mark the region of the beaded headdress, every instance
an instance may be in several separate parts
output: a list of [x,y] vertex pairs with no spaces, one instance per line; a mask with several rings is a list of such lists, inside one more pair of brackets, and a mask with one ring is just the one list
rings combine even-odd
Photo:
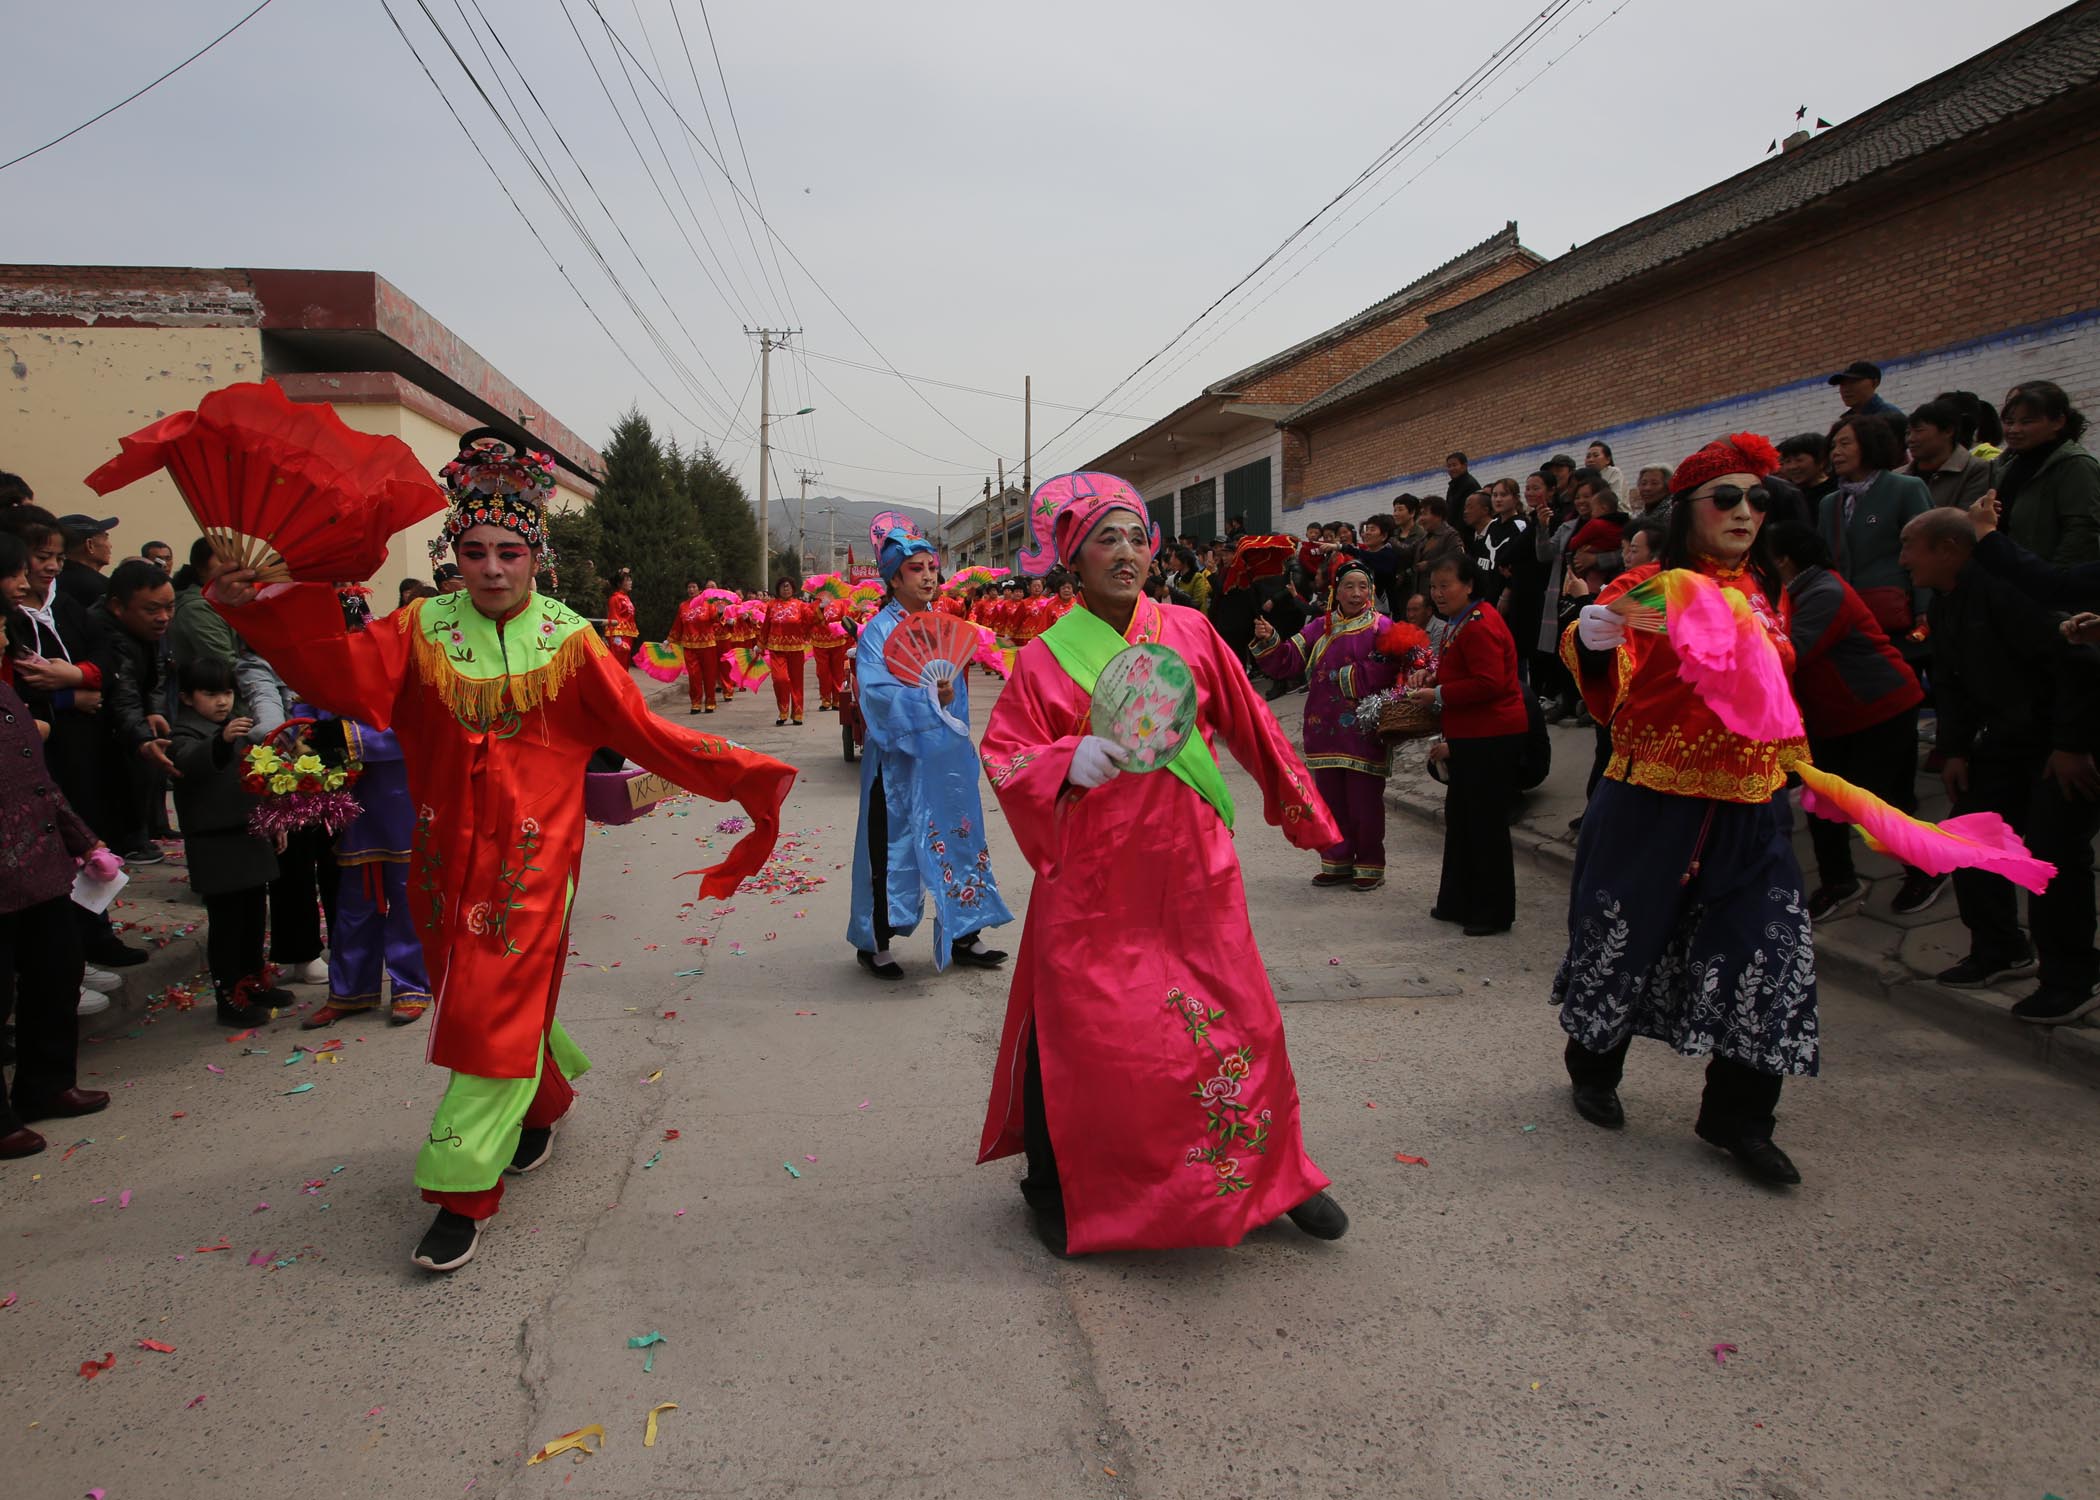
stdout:
[[495,525],[512,532],[531,547],[542,550],[546,547],[545,504],[555,488],[554,461],[550,453],[522,447],[492,428],[480,428],[462,435],[459,454],[438,472],[452,503],[443,527],[444,540],[454,543],[467,530],[478,525]]

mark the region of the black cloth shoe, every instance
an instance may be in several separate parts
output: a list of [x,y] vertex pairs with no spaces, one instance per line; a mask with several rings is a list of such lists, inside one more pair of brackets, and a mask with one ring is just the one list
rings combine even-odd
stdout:
[[1289,1211],[1288,1216],[1297,1227],[1312,1237],[1330,1241],[1340,1239],[1347,1231],[1350,1223],[1345,1212],[1329,1193],[1323,1190]]
[[1447,912],[1439,906],[1433,906],[1429,911],[1429,915],[1433,920],[1455,924],[1462,924],[1462,918]]
[[2078,1020],[2100,1006],[2100,994],[2091,986],[2080,988],[2044,985],[2014,1004],[2011,1011],[2013,1017],[2024,1022],[2046,1025],[2058,1025]]
[[291,1010],[298,1004],[298,997],[281,987],[256,988],[251,992],[250,999],[256,1005],[283,1012]]
[[1861,882],[1856,879],[1843,884],[1819,886],[1809,897],[1807,914],[1812,924],[1832,921],[1862,909],[1865,903],[1865,888]]
[[873,954],[864,950],[856,950],[856,957],[861,967],[867,971],[875,978],[886,981],[897,981],[904,978],[904,970],[894,961],[879,965],[875,961]]
[[522,1129],[520,1140],[506,1172],[513,1175],[527,1173],[543,1165],[551,1158],[554,1129],[550,1127]]
[[1935,980],[1944,985],[1956,988],[1982,988],[1998,982],[2032,973],[2037,962],[2031,949],[2027,954],[2004,960],[1982,959],[1972,955],[1938,974]]
[[440,1207],[431,1226],[412,1254],[412,1264],[436,1272],[450,1272],[465,1264],[475,1254],[481,1222]]
[[987,948],[981,951],[974,950],[970,945],[976,941],[974,937],[951,946],[951,961],[963,965],[989,969],[1003,965],[1009,957],[1007,951]]
[[1801,1175],[1788,1156],[1768,1137],[1726,1134],[1702,1124],[1695,1128],[1701,1138],[1733,1155],[1748,1176],[1761,1183],[1777,1186],[1791,1186],[1801,1184]]
[[1607,1129],[1621,1129],[1625,1123],[1624,1111],[1616,1089],[1595,1085],[1574,1084],[1572,1088],[1572,1099],[1578,1114],[1591,1123]]
[[150,955],[144,948],[127,945],[110,935],[87,946],[85,952],[87,961],[103,968],[122,968],[145,963]]
[[1310,885],[1320,888],[1339,887],[1349,884],[1353,878],[1353,871],[1328,871],[1324,870],[1310,877]]
[[1061,1210],[1055,1211],[1038,1210],[1033,1215],[1033,1225],[1038,1238],[1053,1255],[1060,1259],[1073,1258],[1068,1248],[1066,1223]]
[[1903,915],[1915,914],[1930,908],[1949,885],[1951,877],[1945,874],[1935,875],[1912,869],[1907,874],[1891,904],[1892,912]]
[[268,1009],[234,998],[229,994],[223,993],[218,996],[216,1007],[217,1024],[230,1028],[248,1029],[266,1025],[272,1018]]

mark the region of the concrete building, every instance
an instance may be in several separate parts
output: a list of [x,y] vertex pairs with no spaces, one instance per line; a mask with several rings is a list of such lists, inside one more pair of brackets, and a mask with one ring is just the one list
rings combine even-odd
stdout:
[[2089,408],[2100,396],[2100,5],[2086,0],[1827,132],[1429,320],[1425,331],[1293,411],[1282,422],[1287,452],[1307,455],[1285,471],[1283,502],[1302,521],[1351,519],[1386,510],[1396,492],[1442,493],[1444,453],[1462,447],[1482,481],[1523,474],[1559,450],[1579,457],[1590,438],[1604,438],[1629,481],[1642,464],[1675,464],[1714,436],[1747,429],[1774,437],[1826,429],[1843,409],[1826,377],[1858,358],[1883,366],[1882,394],[1906,411],[1946,389],[1973,390],[1994,403],[2020,378],[2052,378]]
[[[82,478],[118,451],[119,438],[171,412],[192,408],[211,388],[274,378],[294,401],[329,404],[352,428],[399,437],[434,470],[457,452],[457,434],[488,425],[554,453],[558,474],[557,505],[589,503],[602,465],[596,452],[423,308],[375,273],[298,270],[0,265],[0,363],[7,395],[0,402],[0,468],[23,475],[47,510],[119,515],[114,541],[119,558],[158,538],[184,554],[198,529],[169,478],[158,473],[105,499],[86,489]],[[436,519],[397,538],[373,587],[386,603],[400,577],[430,573],[426,542],[437,533]]]
[[1272,531],[1291,502],[1285,476],[1301,458],[1277,420],[1423,332],[1436,315],[1531,273],[1544,261],[1519,243],[1517,224],[1510,221],[1501,231],[1350,318],[1206,387],[1183,406],[1082,467],[1116,473],[1146,495],[1151,516],[1167,535],[1222,536],[1230,519],[1241,518],[1251,534]]
[[947,571],[974,564],[1011,568],[1026,538],[1025,522],[1029,496],[1019,484],[1009,483],[1002,491],[987,491],[957,514],[942,519],[937,540]]

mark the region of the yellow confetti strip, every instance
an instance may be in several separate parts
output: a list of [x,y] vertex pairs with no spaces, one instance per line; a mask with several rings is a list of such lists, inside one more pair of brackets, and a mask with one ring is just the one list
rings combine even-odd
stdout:
[[663,1403],[651,1409],[647,1415],[645,1434],[643,1441],[645,1447],[653,1447],[656,1443],[658,1432],[658,1419],[660,1413],[678,1409],[677,1403]]
[[[573,1451],[588,1456],[602,1450],[606,1439],[605,1428],[600,1424],[591,1424],[566,1434],[549,1443],[527,1461],[528,1466],[537,1464],[562,1453]],[[597,1438],[600,1447],[594,1450],[589,1444],[589,1440],[593,1435]]]

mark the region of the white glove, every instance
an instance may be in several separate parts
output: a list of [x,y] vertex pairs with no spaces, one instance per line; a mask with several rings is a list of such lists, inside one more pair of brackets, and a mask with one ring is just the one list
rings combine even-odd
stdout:
[[1090,734],[1081,738],[1072,756],[1066,778],[1070,785],[1084,789],[1092,789],[1100,786],[1120,772],[1129,755],[1127,750],[1102,737]]
[[1582,645],[1592,650],[1601,651],[1614,649],[1624,642],[1627,632],[1624,619],[1607,607],[1599,605],[1587,605],[1580,610],[1578,620],[1578,638]]

